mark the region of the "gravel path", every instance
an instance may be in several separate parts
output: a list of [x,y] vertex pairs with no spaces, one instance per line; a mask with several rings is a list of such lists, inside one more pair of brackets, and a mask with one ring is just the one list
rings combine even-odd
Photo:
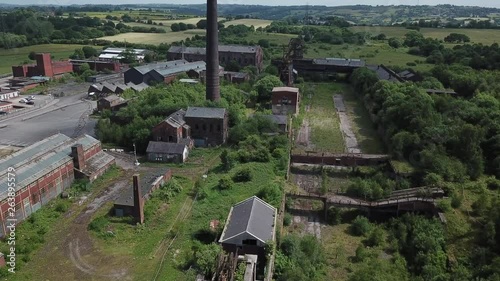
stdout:
[[362,153],[355,135],[353,131],[351,122],[348,117],[342,95],[334,95],[333,98],[336,109],[339,116],[340,122],[340,127],[343,133],[345,143],[346,147],[348,153]]

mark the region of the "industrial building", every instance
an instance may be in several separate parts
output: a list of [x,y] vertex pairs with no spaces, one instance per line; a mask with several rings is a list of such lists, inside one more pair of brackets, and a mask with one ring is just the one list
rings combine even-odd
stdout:
[[69,61],[73,64],[73,71],[75,72],[79,71],[81,65],[85,63],[89,65],[90,69],[99,72],[105,71],[120,72],[121,68],[122,68],[122,64],[116,61],[107,61],[91,60],[73,59]]
[[51,54],[49,53],[36,53],[35,58],[36,64],[28,64],[16,66],[12,66],[12,72],[14,77],[29,77],[36,76],[53,77],[57,77],[67,73],[73,72],[73,65],[68,61],[58,61],[56,62],[52,61]]
[[181,163],[183,163],[187,160],[189,152],[188,146],[182,143],[164,142],[159,141],[159,142],[154,141],[150,141],[146,150],[147,157],[148,161],[153,162]]
[[272,91],[272,113],[275,115],[286,115],[291,114],[295,115],[299,112],[299,108],[300,96],[298,88],[290,87],[275,87]]
[[171,114],[161,122],[154,127],[153,127],[152,131],[153,141],[176,143],[181,143],[186,145],[190,148],[192,148],[193,144],[191,137],[191,128],[184,120],[186,112],[181,109]]
[[136,84],[145,83],[149,85],[153,83],[164,83],[168,84],[173,82],[180,74],[186,74],[191,78],[200,78],[200,73],[206,69],[206,65],[204,61],[189,62],[185,60],[175,60],[173,61],[153,63],[131,68],[124,73],[124,80],[126,84],[130,82]]
[[75,178],[84,178],[93,181],[107,170],[111,165],[115,163],[115,159],[101,150],[101,143],[92,137],[87,135],[74,139],[68,137],[62,134],[56,134],[31,145],[0,160],[0,237],[4,237],[7,231],[6,226],[9,215],[9,198],[8,173],[15,173],[15,218],[20,222],[49,202],[72,184]]
[[109,111],[115,112],[119,110],[119,109],[128,105],[128,100],[124,99],[123,98],[113,94],[113,95],[108,96],[100,98],[97,102],[97,110],[98,112],[102,112],[104,110],[111,110]]
[[275,241],[276,218],[277,214],[276,208],[257,197],[253,196],[232,206],[230,211],[224,228],[219,241],[226,252],[237,252],[239,255],[250,254],[258,255],[260,258],[265,256],[264,247],[266,243]]
[[124,54],[127,50],[134,54],[135,56],[135,60],[138,61],[143,61],[145,56],[148,51],[144,49],[137,49],[115,48],[107,48],[102,50],[98,58],[102,61],[115,61],[124,58]]
[[185,122],[191,127],[191,138],[193,139],[196,146],[214,146],[226,143],[228,135],[228,113],[225,108],[192,107],[188,107],[185,116]]
[[[218,60],[220,65],[226,65],[232,62],[237,63],[240,67],[251,66],[255,66],[260,72],[263,68],[263,49],[259,46],[224,45],[218,45]],[[184,59],[188,61],[207,61],[206,48],[198,47],[171,46],[167,53],[167,60],[173,60]]]
[[133,216],[138,223],[144,223],[144,212],[143,210],[145,202],[149,199],[152,192],[159,188],[170,180],[172,176],[172,170],[167,168],[160,168],[145,174],[147,175],[141,176],[138,174],[133,175],[132,186],[123,190],[118,199],[114,203],[114,208],[115,216],[121,217],[126,216]]
[[104,81],[104,82],[93,84],[89,86],[88,93],[89,97],[93,96],[97,98],[105,97],[109,95],[116,94],[118,95],[123,93],[125,90],[130,89],[134,90],[135,92],[139,92],[149,87],[150,86],[144,83],[138,84],[129,83],[125,84],[121,83],[111,83]]

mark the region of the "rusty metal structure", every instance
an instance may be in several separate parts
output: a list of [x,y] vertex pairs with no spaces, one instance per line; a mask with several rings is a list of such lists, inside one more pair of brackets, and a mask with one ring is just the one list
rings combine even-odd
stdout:
[[220,99],[219,67],[218,39],[217,5],[217,0],[207,0],[207,27],[206,46],[207,44],[206,53],[206,99],[213,101],[219,101]]
[[274,65],[278,68],[281,81],[282,81],[288,86],[292,86],[294,78],[293,73],[293,61],[296,59],[302,59],[305,47],[305,41],[300,37],[290,39],[288,46],[283,46],[283,56],[281,59],[273,60],[272,63]]

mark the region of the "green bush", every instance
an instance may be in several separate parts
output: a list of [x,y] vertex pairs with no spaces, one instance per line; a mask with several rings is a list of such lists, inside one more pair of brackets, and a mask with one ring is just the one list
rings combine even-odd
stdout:
[[91,230],[97,232],[102,232],[108,226],[109,222],[107,218],[103,217],[99,217],[92,220],[92,221],[88,226],[88,230]]
[[236,182],[247,182],[252,180],[252,176],[251,171],[249,168],[244,168],[238,171],[237,171],[233,177],[233,181]]
[[455,209],[459,208],[461,206],[463,198],[459,195],[455,193],[453,193],[453,195],[451,197],[451,207]]
[[284,226],[288,226],[291,225],[292,221],[292,216],[290,214],[286,213],[285,212],[283,223]]
[[219,190],[228,190],[232,188],[233,184],[232,179],[226,176],[224,177],[223,177],[219,180],[218,187]]
[[55,211],[56,211],[60,213],[65,213],[68,209],[69,207],[67,203],[61,201],[57,203],[55,207]]
[[366,246],[374,247],[379,246],[383,244],[385,239],[383,229],[378,226],[377,226],[373,228],[368,237],[364,242]]
[[440,209],[445,212],[450,211],[452,208],[450,200],[446,199],[444,199],[440,201],[439,200],[438,204],[437,204]]
[[342,214],[340,209],[338,208],[332,207],[328,209],[328,223],[332,225],[337,225],[341,223],[342,218]]
[[371,224],[367,218],[363,216],[357,216],[355,220],[352,223],[350,229],[352,234],[356,236],[363,236],[368,234],[372,228]]

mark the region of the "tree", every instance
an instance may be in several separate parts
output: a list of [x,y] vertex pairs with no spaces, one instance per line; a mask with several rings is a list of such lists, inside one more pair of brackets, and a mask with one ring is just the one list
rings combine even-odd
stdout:
[[205,19],[198,21],[196,25],[197,28],[200,29],[206,29],[207,24],[207,20]]
[[74,53],[69,57],[72,59],[85,59],[85,57],[84,53],[82,49],[75,49]]
[[226,149],[224,149],[221,154],[220,156],[221,162],[222,168],[223,166],[224,171],[228,171],[231,170],[234,165],[234,159],[230,154],[230,152]]
[[254,85],[254,89],[257,91],[258,95],[258,101],[262,101],[267,102],[265,101],[270,101],[271,97],[272,90],[274,87],[278,87],[283,85],[283,84],[279,78],[275,76],[267,75],[257,81]]
[[350,229],[352,234],[358,236],[363,236],[369,233],[372,228],[371,224],[367,218],[363,216],[357,216],[353,222],[352,223]]
[[265,39],[261,39],[258,41],[258,45],[259,45],[263,48],[268,48],[270,45],[269,40]]
[[174,23],[171,25],[171,29],[173,32],[177,32],[181,30],[180,27],[179,23]]
[[28,56],[29,59],[31,60],[35,60],[35,58],[36,52],[32,51],[31,51]]
[[88,46],[84,46],[82,49],[85,58],[97,57],[99,53],[98,52],[95,48]]
[[213,243],[206,245],[202,245],[195,253],[195,267],[203,273],[206,277],[211,278],[216,269],[217,261],[217,257],[222,253],[222,249],[220,245]]
[[384,242],[385,237],[384,232],[381,227],[377,226],[373,228],[368,237],[364,242],[366,246],[375,247],[376,247],[383,244]]
[[252,174],[250,169],[248,168],[244,168],[238,171],[237,171],[233,177],[233,180],[236,182],[246,182],[251,181],[252,177]]
[[233,182],[231,178],[227,176],[220,178],[219,182],[218,183],[218,189],[221,190],[228,190],[232,188],[233,184]]
[[185,23],[181,22],[179,24],[179,29],[180,31],[184,31],[187,30],[187,25]]

